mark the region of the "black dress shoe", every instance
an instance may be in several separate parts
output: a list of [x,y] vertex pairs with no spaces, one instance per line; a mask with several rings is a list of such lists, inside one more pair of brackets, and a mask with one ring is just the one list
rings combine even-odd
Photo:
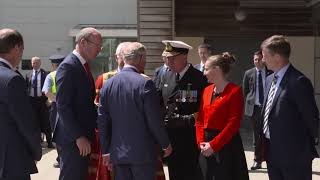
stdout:
[[261,163],[259,163],[255,161],[254,160],[253,166],[252,164],[251,170],[255,170],[263,168],[261,166]]
[[54,168],[60,168],[60,166],[58,162],[55,162],[53,165]]

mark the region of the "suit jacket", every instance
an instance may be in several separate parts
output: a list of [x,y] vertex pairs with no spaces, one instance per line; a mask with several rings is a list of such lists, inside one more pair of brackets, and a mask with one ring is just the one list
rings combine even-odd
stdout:
[[94,130],[96,126],[96,120],[97,114],[95,108],[94,102],[95,92],[94,82],[90,80],[83,66],[78,58],[72,53],[66,57],[57,70],[56,77],[57,95],[56,93],[57,116],[57,120],[54,129],[54,133],[53,137],[55,142],[59,144],[66,144],[74,142],[78,138],[82,136],[87,137],[91,142],[94,138]]
[[[245,102],[245,112],[244,114],[249,117],[251,117],[253,114],[254,107],[255,103],[256,93],[256,80],[258,79],[257,76],[257,71],[255,67],[246,71],[243,78],[243,82],[242,86]],[[271,71],[266,69],[266,74],[265,72],[266,77],[265,78],[271,74],[273,72]],[[265,88],[267,87],[265,86],[264,86]]]
[[[309,79],[303,74],[291,65],[290,65],[283,77],[277,90],[271,108],[268,120],[270,135],[270,153],[268,157],[271,162],[283,167],[287,167],[293,164],[299,164],[303,165],[313,159],[315,155],[315,150],[314,139],[318,136],[317,131],[317,126],[319,122],[319,113],[316,104],[312,85]],[[267,89],[265,97],[267,97],[267,94],[270,88],[273,75],[272,75],[267,78]],[[267,98],[265,98],[264,107],[262,108],[265,109]],[[262,118],[264,114],[264,110],[262,112]]]
[[141,75],[132,67],[126,67],[115,76],[114,76],[104,83],[101,93],[98,122],[102,152],[103,154],[110,153],[112,163],[117,164],[138,164],[154,162],[156,159],[155,143],[159,143],[162,149],[168,148],[169,142],[164,126],[163,117],[160,108],[159,99],[154,84],[151,79],[147,79]]
[[165,76],[166,70],[166,69],[164,65],[163,65],[159,67],[155,70],[154,79],[155,80],[153,80],[157,89],[159,89],[161,85],[163,78],[164,74]]
[[30,103],[26,91],[26,85],[24,79],[7,65],[4,63],[0,62],[0,136],[0,179],[5,178],[9,179],[13,176],[24,176],[38,172],[34,160],[40,160],[42,155],[42,150],[40,142],[40,128],[31,116],[32,112]]
[[200,62],[199,64],[194,65],[194,68],[200,71],[201,66]]
[[[33,69],[31,72],[27,73],[26,77],[27,89],[28,91],[27,92],[29,96],[31,91],[32,85],[32,79]],[[45,79],[48,74],[48,72],[44,71],[46,70],[40,69],[41,79],[41,90],[42,90],[45,80]],[[46,97],[44,94],[43,97]]]

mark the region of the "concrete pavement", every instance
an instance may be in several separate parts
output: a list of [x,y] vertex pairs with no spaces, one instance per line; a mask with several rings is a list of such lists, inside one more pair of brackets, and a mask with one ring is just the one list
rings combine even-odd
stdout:
[[[53,168],[53,162],[55,162],[56,155],[56,151],[51,149],[47,150],[49,149],[44,148],[43,151],[44,154],[41,160],[42,161],[39,161],[37,165],[39,170],[39,173],[31,176],[31,180],[58,180],[59,173],[59,169],[55,168]],[[253,158],[253,149],[251,145],[252,139],[252,137],[247,133],[241,133],[243,139],[248,168],[249,169],[252,164]],[[265,163],[262,164],[263,168],[262,169],[253,171],[249,170],[250,180],[268,180],[266,165]],[[318,158],[313,161],[313,180],[315,180],[320,179],[320,159]],[[167,178],[168,173],[167,169],[165,166],[164,168],[166,176]]]

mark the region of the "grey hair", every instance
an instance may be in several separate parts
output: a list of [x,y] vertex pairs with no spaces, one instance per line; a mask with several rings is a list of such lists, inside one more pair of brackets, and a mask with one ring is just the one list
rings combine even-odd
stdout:
[[131,42],[125,50],[123,54],[124,61],[127,62],[135,63],[136,60],[138,60],[139,56],[147,54],[146,53],[146,47],[142,44],[138,42],[133,42],[132,44]]
[[89,39],[90,36],[95,33],[99,33],[100,32],[95,29],[96,28],[89,27],[87,28],[85,28],[81,30],[80,31],[76,36],[75,41],[76,45],[77,44],[79,43],[81,39]]
[[115,55],[121,57],[119,58],[124,59],[123,55],[126,48],[129,46],[130,42],[122,42],[117,46],[116,50]]
[[41,61],[40,57],[35,56],[31,58],[31,61]]

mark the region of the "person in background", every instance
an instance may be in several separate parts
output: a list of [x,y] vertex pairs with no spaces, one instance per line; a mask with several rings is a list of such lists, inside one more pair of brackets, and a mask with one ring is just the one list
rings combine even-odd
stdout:
[[[51,60],[52,68],[52,72],[49,73],[45,79],[45,81],[42,89],[42,93],[44,93],[47,97],[50,104],[50,114],[49,118],[50,120],[50,124],[53,132],[53,128],[56,122],[57,109],[56,108],[56,70],[65,57],[65,56],[58,54],[56,54],[49,57],[50,62]],[[59,168],[59,160],[60,162],[59,153],[59,147],[56,147],[58,156],[57,156],[56,160],[58,161],[53,164],[53,165],[55,168]]]
[[264,63],[262,61],[262,53],[260,49],[259,51],[255,52],[253,58],[254,67],[246,71],[243,78],[243,83],[242,85],[245,102],[245,118],[250,120],[253,130],[253,136],[254,158],[254,162],[250,170],[255,170],[261,168],[262,159],[260,143],[261,139],[260,134],[261,130],[258,129],[258,128],[262,122],[260,117],[261,115],[261,111],[264,99],[266,77],[270,75],[273,72],[266,68]]
[[115,59],[117,63],[117,69],[104,73],[103,73],[97,77],[95,84],[96,90],[95,104],[97,105],[99,104],[100,96],[100,91],[104,82],[110,78],[115,75],[119,72],[120,72],[124,65],[124,61],[122,56],[124,48],[129,44],[131,43],[129,42],[121,42],[117,47],[115,55]]
[[261,151],[266,152],[266,157],[269,179],[272,180],[312,180],[312,160],[318,156],[315,146],[318,142],[318,138],[319,112],[316,103],[312,84],[308,78],[290,63],[291,46],[287,38],[281,35],[275,35],[268,38],[262,42],[261,47],[263,56],[263,60],[266,64],[267,68],[275,72],[268,77],[266,85],[267,89],[266,97],[263,105],[262,116],[261,132],[263,139],[264,147]]
[[239,132],[241,121],[243,116],[244,102],[241,87],[227,80],[227,78],[231,68],[230,66],[235,62],[234,56],[227,52],[222,54],[209,57],[205,64],[205,69],[204,73],[211,85],[205,88],[202,97],[198,115],[196,122],[196,137],[198,146],[201,151],[199,158],[199,161],[204,180],[249,180],[247,165],[242,142]]
[[155,69],[154,79],[153,80],[157,89],[159,90],[159,88],[160,88],[163,81],[163,78],[166,72],[169,71],[169,68],[167,64],[168,64],[168,60],[167,57],[162,55],[162,59],[164,64],[161,66]]
[[28,91],[31,102],[34,115],[41,128],[41,131],[45,134],[48,148],[54,148],[53,144],[52,143],[52,132],[50,124],[49,115],[49,109],[47,105],[47,99],[48,99],[42,91],[45,79],[48,74],[45,70],[41,68],[41,59],[38,57],[32,57],[31,59],[31,63],[33,70],[29,73],[26,76],[26,81],[28,89]]
[[[95,140],[92,144],[92,151],[90,155],[89,176],[88,180],[109,180],[114,179],[114,173],[112,173],[112,169],[108,169],[108,167],[104,166],[103,161],[102,153],[101,152],[101,148],[98,129],[96,129]],[[129,43],[130,42],[123,42],[118,45],[116,50],[115,57],[116,60],[118,65],[117,69],[102,74],[98,76],[98,77],[95,84],[96,90],[95,103],[97,107],[100,105],[100,91],[103,85],[107,80],[115,75],[122,70],[123,66],[124,66],[123,51]]]
[[26,90],[26,84],[22,76],[15,72],[17,66],[20,64],[24,48],[24,43],[22,35],[17,30],[9,29],[0,29],[0,155],[0,180],[30,180],[30,175],[38,172],[35,162],[40,160],[42,155],[42,150],[40,142],[40,126],[35,120],[32,115],[32,108]]
[[204,68],[205,62],[206,62],[208,58],[212,53],[211,45],[207,44],[204,43],[204,44],[199,45],[198,48],[198,53],[201,61],[200,62],[200,63],[195,65],[194,67],[199,70],[199,71],[204,72]]

